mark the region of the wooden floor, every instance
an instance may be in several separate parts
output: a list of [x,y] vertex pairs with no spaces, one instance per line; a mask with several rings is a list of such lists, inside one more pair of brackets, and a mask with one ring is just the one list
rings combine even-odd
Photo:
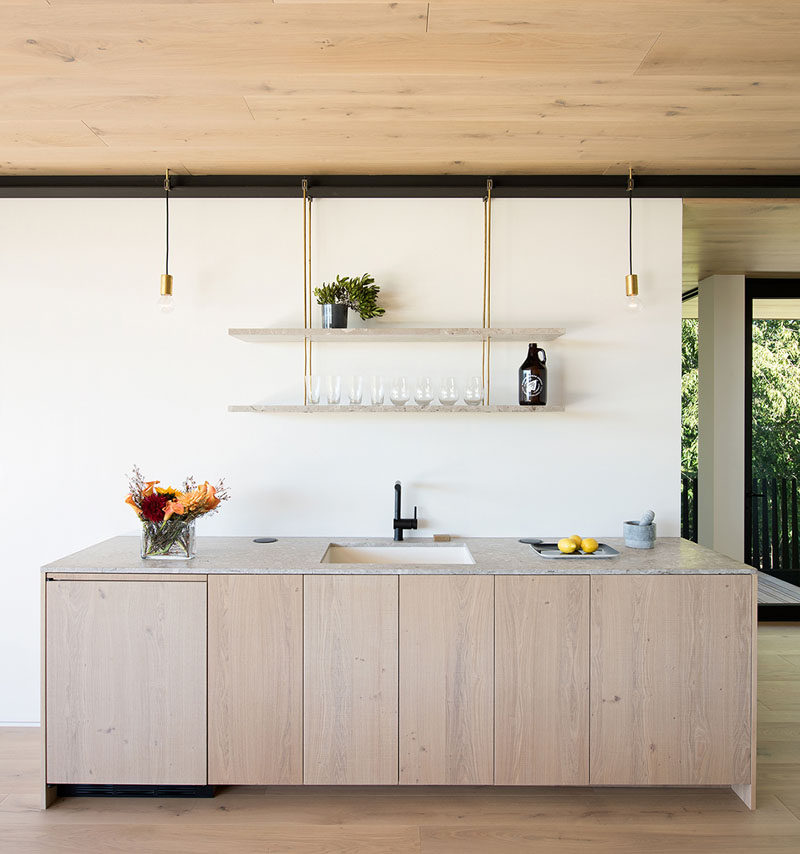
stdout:
[[38,811],[39,771],[38,730],[27,728],[0,729],[0,851],[4,854],[99,854],[106,852],[146,854],[413,854],[662,854],[796,854],[800,849],[800,624],[768,624],[759,628],[759,809],[751,813],[731,791],[692,789],[483,789],[247,788],[227,789],[210,800],[72,799],[59,801],[47,812]]
[[800,604],[800,587],[762,572],[758,572],[758,604]]

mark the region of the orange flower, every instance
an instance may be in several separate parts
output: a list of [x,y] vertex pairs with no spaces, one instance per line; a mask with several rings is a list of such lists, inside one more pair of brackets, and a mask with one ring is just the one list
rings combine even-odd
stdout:
[[142,514],[140,509],[135,503],[131,494],[129,494],[125,500],[125,503],[129,504],[135,511],[140,518]]
[[205,498],[206,512],[214,509],[219,505],[220,501],[216,496],[216,490],[214,486],[209,485],[207,481],[198,490],[205,493]]
[[173,514],[180,515],[184,515],[185,511],[184,505],[178,500],[172,500],[167,502],[164,513],[164,521],[170,519]]
[[214,509],[219,505],[220,501],[216,496],[216,492],[215,488],[206,482],[192,491],[187,493],[179,492],[177,494],[176,500],[181,503],[186,513],[193,513],[197,515],[201,515]]
[[152,495],[155,490],[155,485],[161,482],[156,480],[154,481],[146,482],[145,488],[142,492],[142,496]]

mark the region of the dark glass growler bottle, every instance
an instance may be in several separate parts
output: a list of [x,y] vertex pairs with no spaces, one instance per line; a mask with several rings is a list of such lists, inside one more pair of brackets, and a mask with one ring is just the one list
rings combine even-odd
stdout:
[[547,379],[546,356],[545,351],[535,343],[530,343],[528,351],[528,355],[519,370],[519,405],[546,405],[547,399]]

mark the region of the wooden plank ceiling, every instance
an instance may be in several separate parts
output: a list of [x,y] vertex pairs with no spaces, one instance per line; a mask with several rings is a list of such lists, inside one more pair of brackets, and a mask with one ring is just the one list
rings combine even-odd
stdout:
[[794,199],[781,200],[697,199],[684,201],[683,214],[683,291],[693,288],[701,280],[711,274],[786,275],[800,276],[800,200]]
[[501,174],[528,173],[623,174],[630,163],[638,173],[800,173],[800,2],[781,0],[415,0],[340,2],[160,0],[0,0],[0,174],[155,174],[166,168],[187,173],[355,174],[450,173]]

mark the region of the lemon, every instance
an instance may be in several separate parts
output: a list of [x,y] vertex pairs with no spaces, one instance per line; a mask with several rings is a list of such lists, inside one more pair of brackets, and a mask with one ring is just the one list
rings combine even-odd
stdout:
[[582,538],[580,535],[574,534],[568,538],[575,543],[577,549],[581,547]]
[[582,540],[580,547],[582,551],[586,554],[591,554],[597,550],[599,545],[595,538],[586,538]]
[[564,538],[558,541],[558,548],[562,553],[566,554],[570,554],[576,551],[578,547],[573,538]]

